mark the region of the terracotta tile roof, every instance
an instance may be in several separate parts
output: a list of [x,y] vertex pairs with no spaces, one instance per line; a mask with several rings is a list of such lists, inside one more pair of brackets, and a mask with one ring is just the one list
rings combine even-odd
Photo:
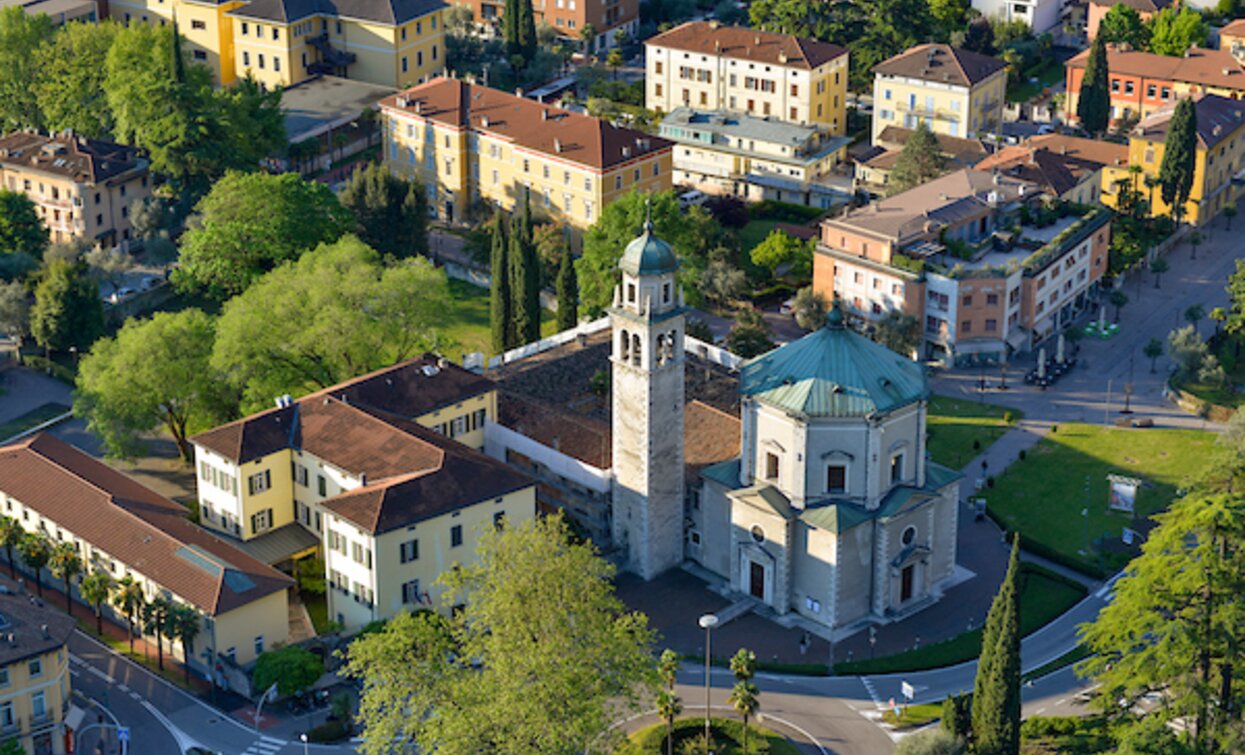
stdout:
[[690,483],[697,479],[701,470],[714,464],[739,456],[741,447],[741,422],[739,417],[720,410],[694,399],[686,405],[684,414],[685,458],[685,478]]
[[575,113],[512,94],[450,78],[438,77],[428,82],[382,100],[380,105],[383,110],[429,120],[459,129],[468,129],[498,136],[525,148],[558,159],[600,170],[609,169],[662,152],[672,150],[673,142],[632,129],[616,126],[604,120]]
[[970,87],[982,81],[1006,67],[1006,63],[1000,59],[944,44],[923,44],[911,48],[875,66],[873,71],[881,74],[906,77],[941,83]]
[[[1245,101],[1231,99],[1216,95],[1200,95],[1195,100],[1196,119],[1199,144],[1204,148],[1212,148],[1239,131],[1245,124]],[[1175,104],[1165,107],[1142,119],[1132,133],[1135,137],[1156,142],[1165,140],[1169,123],[1174,111]]]
[[[1231,89],[1245,90],[1245,70],[1229,51],[1192,48],[1182,57],[1167,56],[1130,49],[1121,49],[1114,45],[1107,45],[1108,68],[1111,73],[1141,77],[1146,79],[1187,83]],[[1085,50],[1065,63],[1068,68],[1084,68],[1088,59],[1089,51]]]
[[648,46],[664,47],[706,55],[715,55],[749,61],[811,70],[848,53],[845,47],[817,40],[735,26],[726,26],[710,21],[691,21],[650,38],[644,43]]
[[76,626],[75,620],[63,611],[54,609],[40,601],[17,592],[14,586],[6,578],[0,588],[0,633],[11,636],[11,640],[0,642],[0,667],[5,667],[22,660],[42,655],[65,645]]
[[1176,4],[1175,0],[1090,0],[1093,4],[1109,8],[1113,7],[1117,4],[1123,4],[1139,12],[1153,14],[1159,11]]
[[598,469],[605,469],[611,467],[611,430],[608,424],[592,417],[565,411],[548,403],[527,397],[513,391],[502,391],[499,396],[499,421],[502,425],[546,446],[571,456]]
[[1220,36],[1231,36],[1236,37],[1245,36],[1245,19],[1236,19],[1219,30]]
[[412,438],[410,434],[395,427],[398,418],[378,418],[361,407],[352,406],[334,397],[323,396],[301,400],[298,404],[298,431],[299,448],[355,476],[373,480],[379,480],[414,473],[423,473],[439,469],[443,464],[444,452],[436,446]]
[[211,616],[224,613],[291,586],[292,580],[187,520],[185,509],[65,442],[47,434],[39,434],[20,443],[0,448],[0,491],[101,550]]
[[1105,166],[1127,165],[1128,155],[1127,145],[1056,134],[1034,136],[1021,145],[1008,146],[977,164],[976,170],[998,170],[1008,175],[1040,184],[1057,195],[1062,195]]
[[1069,159],[1088,166],[1092,165],[1101,167],[1126,165],[1128,160],[1128,145],[1061,134],[1033,135],[1025,141],[1022,146],[1039,149],[1045,149],[1064,155]]
[[66,134],[46,135],[24,132],[14,132],[0,138],[0,168],[31,169],[62,176],[78,183],[95,184],[133,173],[130,177],[135,177],[147,170],[148,163],[135,148],[110,142]]

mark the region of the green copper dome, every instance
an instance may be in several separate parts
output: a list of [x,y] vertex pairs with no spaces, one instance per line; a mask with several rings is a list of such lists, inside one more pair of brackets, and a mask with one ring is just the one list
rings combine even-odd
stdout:
[[926,398],[929,394],[928,383],[922,366],[845,327],[841,313],[834,307],[828,316],[825,326],[795,341],[745,363],[740,372],[740,393],[778,407],[794,415],[806,417],[851,417],[885,413]]
[[628,244],[619,263],[619,268],[630,275],[661,275],[675,272],[680,265],[671,245],[655,236],[651,219],[646,219],[641,235]]

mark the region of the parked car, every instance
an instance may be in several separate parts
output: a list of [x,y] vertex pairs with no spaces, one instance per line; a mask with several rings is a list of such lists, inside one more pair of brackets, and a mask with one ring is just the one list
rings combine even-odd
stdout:
[[692,206],[702,206],[707,202],[708,196],[703,192],[699,190],[690,190],[679,195],[678,197],[681,208],[685,210]]

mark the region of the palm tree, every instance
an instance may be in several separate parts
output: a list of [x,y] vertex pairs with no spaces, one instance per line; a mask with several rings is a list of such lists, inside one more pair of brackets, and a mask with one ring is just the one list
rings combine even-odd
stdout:
[[1153,261],[1150,265],[1151,272],[1154,274],[1154,286],[1156,289],[1160,289],[1160,278],[1161,274],[1168,271],[1169,265],[1164,258],[1159,257]]
[[169,635],[176,638],[183,647],[185,678],[188,686],[190,681],[190,661],[194,654],[194,642],[201,630],[201,618],[199,612],[190,606],[183,604],[172,604],[167,621]]
[[755,675],[757,663],[755,652],[744,648],[740,648],[730,661],[730,668],[737,681],[742,682],[749,682]]
[[142,616],[145,632],[154,635],[156,641],[158,664],[158,669],[163,672],[163,638],[166,634],[172,605],[168,598],[163,595],[158,595],[143,607]]
[[136,618],[142,613],[146,601],[141,585],[128,574],[118,582],[117,588],[113,596],[113,604],[126,616],[130,654],[134,653],[134,626]]
[[1199,231],[1195,231],[1190,235],[1191,253],[1191,259],[1196,259],[1196,254],[1198,246],[1205,240],[1203,236]]
[[1139,194],[1139,189],[1138,180],[1142,175],[1144,171],[1141,165],[1131,164],[1128,169],[1128,172],[1131,179],[1131,187],[1134,194]]
[[112,592],[113,582],[110,574],[106,571],[98,570],[90,573],[81,581],[80,590],[83,599],[93,606],[97,620],[97,634],[102,636],[102,606],[108,599]]
[[1226,226],[1225,230],[1230,231],[1233,218],[1237,215],[1238,210],[1235,203],[1228,203],[1223,210],[1226,220]]
[[1185,320],[1191,324],[1196,332],[1198,324],[1206,315],[1204,307],[1199,304],[1194,304],[1187,308],[1184,313]]
[[728,700],[729,704],[742,716],[743,729],[742,752],[748,753],[748,737],[749,733],[748,720],[759,709],[758,688],[750,682],[740,680],[736,683]]
[[1144,183],[1148,191],[1148,214],[1152,216],[1154,213],[1154,191],[1161,184],[1157,176],[1147,175],[1144,179]]
[[1164,352],[1163,342],[1156,338],[1151,338],[1143,349],[1143,353],[1151,362],[1151,367],[1150,372],[1153,374],[1156,370],[1156,361]]
[[673,733],[674,721],[682,712],[681,700],[669,690],[661,690],[656,697],[656,707],[660,718],[667,724],[667,755],[673,755]]
[[18,520],[8,516],[0,516],[0,543],[4,546],[11,576],[16,580],[15,563],[13,553],[14,548],[19,544],[26,533]]
[[1108,300],[1110,304],[1116,308],[1115,318],[1115,322],[1119,324],[1122,307],[1128,304],[1129,298],[1123,290],[1119,289],[1113,289],[1109,295]]
[[72,579],[83,571],[83,565],[76,548],[72,543],[63,542],[56,545],[51,554],[49,562],[50,571],[57,578],[63,580],[65,588],[66,610],[72,616]]
[[1222,325],[1227,320],[1228,314],[1226,309],[1222,307],[1215,307],[1209,312],[1208,316],[1215,324],[1215,334],[1217,337],[1220,333]]
[[32,532],[25,534],[18,545],[18,549],[23,561],[33,570],[38,594],[42,598],[42,590],[41,571],[47,565],[52,553],[52,546],[46,536],[38,532]]
[[679,656],[676,652],[670,649],[667,649],[662,652],[657,665],[657,670],[660,677],[668,690],[672,693],[676,682],[677,674],[681,664]]

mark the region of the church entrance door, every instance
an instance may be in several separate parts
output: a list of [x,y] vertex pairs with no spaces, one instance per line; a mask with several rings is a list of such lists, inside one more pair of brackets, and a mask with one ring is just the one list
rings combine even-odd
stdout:
[[901,572],[900,601],[902,603],[906,602],[913,597],[914,578],[914,565],[910,565],[904,566]]
[[754,597],[763,601],[765,597],[764,592],[765,566],[754,561],[750,561],[750,594]]

